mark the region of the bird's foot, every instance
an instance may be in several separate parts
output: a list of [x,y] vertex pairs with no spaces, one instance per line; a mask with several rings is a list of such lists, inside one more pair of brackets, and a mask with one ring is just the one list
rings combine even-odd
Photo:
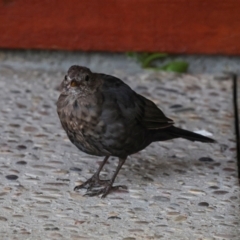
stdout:
[[86,196],[91,196],[89,197],[97,196],[102,194],[101,198],[105,198],[110,192],[119,190],[119,188],[121,188],[125,190],[128,188],[124,185],[112,186],[109,184],[104,188],[96,189],[90,190],[92,191],[87,191],[87,193],[83,195]]
[[102,186],[108,186],[110,182],[110,180],[100,180],[98,176],[94,175],[92,177],[82,184],[75,187],[74,190],[74,191],[84,188],[88,190],[91,190],[93,188],[98,188]]

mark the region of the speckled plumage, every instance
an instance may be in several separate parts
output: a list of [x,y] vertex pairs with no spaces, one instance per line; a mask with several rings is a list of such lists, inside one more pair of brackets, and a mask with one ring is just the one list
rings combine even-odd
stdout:
[[[163,141],[180,137],[193,141],[214,142],[212,139],[173,126],[173,121],[165,116],[161,110],[151,101],[133,91],[129,86],[119,79],[115,77],[103,74],[93,73],[87,68],[79,66],[72,66],[69,70],[62,83],[62,91],[57,103],[57,110],[62,125],[72,143],[82,151],[89,154],[106,157],[103,164],[92,178],[82,185],[76,188],[86,187],[84,186],[89,185],[88,191],[98,185],[105,185],[106,187],[87,195],[96,195],[102,193],[104,198],[111,189],[116,176],[127,156],[137,152],[143,149],[151,143],[155,141]],[[119,157],[119,165],[115,174],[111,181],[105,182],[99,180],[99,174],[109,155]]]

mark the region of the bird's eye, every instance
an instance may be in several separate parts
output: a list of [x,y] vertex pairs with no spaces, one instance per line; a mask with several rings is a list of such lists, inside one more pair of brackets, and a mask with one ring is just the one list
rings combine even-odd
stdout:
[[86,75],[85,77],[85,81],[89,81],[89,75]]
[[78,85],[76,80],[72,80],[70,84],[72,88],[73,87],[76,87]]

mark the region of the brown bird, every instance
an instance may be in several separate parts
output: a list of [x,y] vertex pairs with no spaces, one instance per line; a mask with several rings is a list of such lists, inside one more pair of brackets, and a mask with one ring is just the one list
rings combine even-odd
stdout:
[[[119,171],[126,160],[127,156],[135,153],[145,148],[154,141],[164,141],[176,138],[183,138],[192,141],[208,142],[213,143],[213,139],[185,130],[173,126],[174,122],[165,116],[163,112],[151,101],[144,97],[138,94],[122,81],[114,76],[91,72],[88,68],[80,66],[71,66],[61,85],[62,91],[57,102],[57,110],[62,126],[66,132],[71,142],[80,150],[88,154],[99,156],[105,156],[103,162],[93,176],[84,183],[73,189],[87,188],[86,195],[93,196],[102,194],[102,197],[106,197],[109,192],[121,186],[113,186],[114,181]],[[114,156],[119,158],[119,162],[116,171],[110,180],[100,180],[99,177],[101,171],[110,156]]]

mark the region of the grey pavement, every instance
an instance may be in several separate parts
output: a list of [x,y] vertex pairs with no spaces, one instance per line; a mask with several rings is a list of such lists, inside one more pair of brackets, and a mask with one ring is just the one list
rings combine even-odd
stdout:
[[[119,239],[123,240],[146,239],[191,239],[203,240],[225,239],[238,240],[240,235],[240,219],[239,210],[240,191],[237,174],[235,139],[233,123],[232,86],[230,79],[215,77],[222,74],[222,70],[228,70],[224,62],[218,64],[211,59],[216,71],[200,74],[201,70],[191,70],[191,74],[177,74],[142,70],[136,63],[122,54],[107,54],[30,51],[1,51],[0,56],[0,85],[1,91],[0,100],[0,178],[0,239]],[[56,89],[63,78],[65,72],[71,64],[83,64],[94,70],[113,74],[121,78],[139,93],[151,99],[171,118],[175,121],[177,126],[194,131],[204,131],[217,140],[219,144],[206,144],[177,139],[171,141],[152,144],[144,150],[129,157],[116,179],[116,184],[127,185],[128,189],[112,193],[105,199],[83,196],[86,191],[74,192],[72,188],[91,176],[103,158],[91,156],[81,152],[70,143],[60,125],[56,111],[56,103],[59,93]],[[117,160],[112,158],[103,170],[101,178],[109,178],[116,167]],[[231,67],[237,66],[238,57],[234,63]]]
[[[5,66],[13,67],[15,69],[28,69],[45,71],[66,71],[70,65],[78,63],[87,66],[95,71],[102,71],[106,73],[110,73],[116,69],[121,69],[128,73],[132,73],[141,72],[142,70],[138,63],[132,59],[128,57],[123,53],[112,53],[78,52],[56,51],[41,51],[5,50],[0,51],[0,60],[1,64],[0,67]],[[240,56],[224,56],[218,55],[214,56],[198,55],[175,55],[169,57],[158,63],[163,65],[171,61],[185,61],[189,63],[189,73],[194,74],[220,74],[224,71],[233,71],[240,74]]]

